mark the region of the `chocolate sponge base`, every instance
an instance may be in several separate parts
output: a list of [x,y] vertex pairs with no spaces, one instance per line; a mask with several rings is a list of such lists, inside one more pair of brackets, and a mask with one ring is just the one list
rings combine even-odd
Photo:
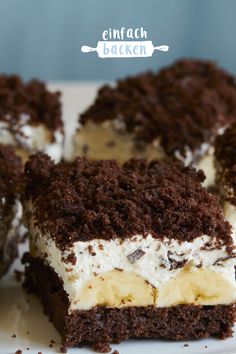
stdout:
[[127,307],[120,309],[114,308],[96,307],[89,310],[84,310],[74,311],[68,315],[69,302],[68,298],[63,288],[62,283],[55,272],[50,267],[45,265],[40,259],[31,257],[29,254],[25,254],[23,261],[26,265],[26,279],[25,286],[32,291],[37,292],[43,304],[45,310],[61,335],[63,345],[67,347],[71,347],[83,344],[91,344],[100,350],[110,343],[117,343],[130,338],[149,339],[185,340],[205,338],[213,335],[222,338],[226,338],[232,335],[232,329],[236,315],[236,309],[235,305],[223,306],[225,305],[209,306],[179,305],[174,307],[164,308],[156,308],[152,306],[144,307]]

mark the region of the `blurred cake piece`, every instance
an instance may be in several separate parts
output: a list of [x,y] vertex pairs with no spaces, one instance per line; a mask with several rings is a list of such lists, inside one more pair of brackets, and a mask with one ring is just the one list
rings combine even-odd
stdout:
[[154,158],[161,159],[168,157],[174,157],[183,161],[186,165],[193,164],[196,168],[204,170],[206,176],[205,187],[214,184],[215,171],[213,163],[214,139],[236,116],[236,85],[234,77],[210,62],[197,60],[180,60],[171,66],[162,70],[158,73],[149,73],[139,75],[118,81],[115,86],[105,86],[100,89],[94,103],[80,117],[80,126],[75,137],[75,155],[88,157],[90,159],[116,159],[120,164],[132,157],[146,158],[150,160]]
[[223,135],[217,137],[215,144],[215,161],[217,174],[216,175],[216,181],[217,187],[219,191],[221,200],[224,208],[225,216],[232,226],[234,231],[235,239],[236,241],[236,123],[234,123],[229,127],[227,128]]
[[79,157],[72,163],[54,164],[46,155],[38,154],[31,157],[25,166],[26,188],[23,199],[23,203],[30,240],[30,253],[23,258],[27,265],[26,276],[28,285],[38,292],[46,311],[61,335],[65,346],[76,346],[82,343],[90,343],[99,348],[106,344],[132,338],[158,338],[180,340],[203,338],[212,335],[225,338],[231,335],[235,317],[236,286],[234,273],[235,253],[230,224],[224,220],[223,213],[215,197],[206,191],[201,184],[203,174],[183,167],[181,162],[171,164],[160,161],[130,160],[120,167],[114,160],[92,161]]
[[23,161],[27,160],[29,155],[37,151],[42,151],[46,153],[56,161],[61,159],[63,151],[63,144],[64,140],[63,125],[61,117],[61,110],[60,95],[58,92],[52,93],[48,91],[44,83],[38,80],[34,80],[27,82],[23,82],[17,75],[0,75],[0,143],[12,145],[18,155],[22,157]]
[[23,171],[20,158],[16,156],[12,147],[4,145],[0,145],[0,277],[5,273],[10,265],[17,255],[18,238],[20,230],[20,222],[22,214],[22,208],[19,200],[20,182]]

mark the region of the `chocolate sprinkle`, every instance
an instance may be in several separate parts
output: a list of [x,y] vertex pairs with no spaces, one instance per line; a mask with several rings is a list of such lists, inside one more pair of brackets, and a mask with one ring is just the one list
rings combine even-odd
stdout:
[[119,125],[123,127],[123,131],[134,135],[134,139],[140,143],[144,141],[144,145],[151,142],[157,138],[161,137],[161,144],[168,156],[174,156],[177,149],[184,157],[188,146],[194,153],[205,142],[210,143],[216,135],[219,128],[236,119],[236,83],[235,78],[209,61],[184,59],[179,61],[157,73],[150,72],[118,81],[115,87],[105,85],[99,90],[95,103],[81,115],[80,121],[83,126],[89,121],[99,123],[106,120],[119,121]]
[[186,168],[180,163],[153,161],[149,162],[139,159],[131,159],[121,167],[113,160],[95,161],[89,161],[85,158],[78,158],[72,163],[61,162],[55,165],[46,154],[39,153],[30,157],[25,167],[25,178],[26,186],[23,201],[31,199],[35,207],[34,215],[43,232],[50,234],[59,247],[63,249],[77,241],[89,241],[95,238],[108,240],[118,238],[124,239],[139,234],[145,237],[149,234],[156,238],[161,239],[165,237],[182,241],[191,241],[197,237],[207,235],[218,238],[220,244],[231,245],[231,228],[228,222],[224,221],[223,213],[215,197],[206,191],[201,184],[203,175],[191,168]]

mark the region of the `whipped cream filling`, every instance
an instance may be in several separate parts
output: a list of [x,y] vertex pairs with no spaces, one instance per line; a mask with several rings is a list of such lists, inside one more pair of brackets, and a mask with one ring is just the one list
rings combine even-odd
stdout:
[[[75,242],[70,248],[63,251],[58,248],[54,240],[48,235],[44,235],[32,219],[29,224],[31,251],[32,256],[41,258],[48,265],[52,267],[62,281],[70,302],[70,311],[91,308],[99,303],[107,306],[118,305],[114,298],[114,292],[118,297],[122,282],[124,286],[122,291],[123,297],[121,301],[119,296],[119,307],[125,299],[134,297],[133,290],[128,290],[129,282],[134,290],[136,282],[134,278],[136,275],[146,283],[146,289],[140,285],[136,295],[143,291],[143,302],[138,302],[140,306],[152,304],[158,307],[172,306],[184,302],[193,301],[195,288],[203,288],[202,292],[209,288],[214,287],[214,295],[220,288],[222,282],[222,287],[228,287],[227,294],[218,299],[207,299],[199,300],[199,304],[213,305],[219,302],[227,304],[235,302],[236,297],[235,274],[234,267],[236,263],[235,258],[228,258],[226,247],[216,248],[216,240],[206,235],[197,238],[192,242],[182,242],[167,239],[161,240],[155,238],[150,235],[144,238],[140,235],[136,235],[131,238],[110,240],[95,239],[87,242]],[[185,290],[191,294],[183,299],[182,294],[176,293],[172,299],[162,294],[171,293],[167,288],[171,281],[177,279],[177,287],[183,289],[183,275],[186,270],[190,269],[189,287]],[[111,302],[107,298],[109,291],[112,293]],[[69,260],[71,254],[73,258],[73,265]],[[153,302],[144,302],[151,297]],[[108,289],[106,279],[110,280]],[[200,274],[199,269],[206,272]],[[202,280],[206,282],[201,286]],[[133,302],[137,307],[137,302]]]
[[56,163],[62,158],[64,137],[61,131],[55,131],[53,135],[54,140],[52,141],[51,136],[51,132],[42,124],[35,125],[27,124],[29,120],[29,116],[22,114],[19,119],[17,126],[13,127],[13,130],[10,123],[6,121],[0,121],[0,144],[8,144],[16,147],[16,151],[25,161],[29,155],[35,152],[40,151],[47,153]]

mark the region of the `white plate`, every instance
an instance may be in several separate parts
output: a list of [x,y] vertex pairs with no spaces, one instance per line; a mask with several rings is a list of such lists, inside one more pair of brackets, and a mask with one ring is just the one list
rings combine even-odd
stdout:
[[[15,280],[14,270],[22,269],[19,259],[13,265],[10,272],[4,277],[0,283],[0,354],[13,354],[16,350],[21,349],[23,353],[36,354],[41,351],[43,354],[50,353],[58,353],[60,346],[60,337],[45,315],[39,301],[35,296],[26,294],[22,289],[20,283]],[[144,354],[142,353],[152,354],[236,354],[236,336],[223,341],[211,338],[206,340],[187,342],[147,341],[128,341],[124,342],[119,345],[112,345],[113,350],[117,349],[120,354]],[[65,93],[63,97],[64,103],[64,116],[66,121],[67,141],[67,157],[70,153],[71,132],[73,132],[78,112],[86,107],[92,99],[96,91],[97,85],[53,85],[53,88],[57,87]],[[72,349],[68,350],[68,354],[73,354],[78,352],[82,354],[94,352],[88,348]],[[27,243],[20,247],[21,255],[27,248]],[[49,347],[52,339],[54,341],[53,348]]]

